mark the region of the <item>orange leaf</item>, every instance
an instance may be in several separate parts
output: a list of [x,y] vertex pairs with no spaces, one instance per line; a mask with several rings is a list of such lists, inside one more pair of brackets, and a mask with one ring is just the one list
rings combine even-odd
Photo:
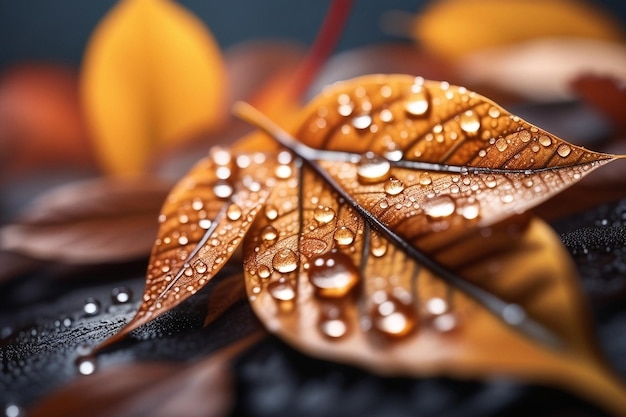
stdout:
[[619,23],[613,20],[609,15],[581,1],[573,0],[543,0],[539,2],[532,0],[442,0],[434,1],[414,20],[414,36],[428,49],[449,58],[457,58],[472,52],[492,47],[503,46],[518,42],[544,37],[574,37],[613,41],[624,41],[624,32]]
[[200,131],[211,129],[221,122],[224,115],[223,105],[225,97],[224,84],[225,75],[219,49],[209,33],[199,20],[175,3],[165,0],[126,0],[120,2],[105,18],[95,31],[89,43],[82,69],[82,91],[87,120],[95,138],[99,153],[105,167],[112,173],[125,174],[141,172],[146,159],[156,146],[189,137]]

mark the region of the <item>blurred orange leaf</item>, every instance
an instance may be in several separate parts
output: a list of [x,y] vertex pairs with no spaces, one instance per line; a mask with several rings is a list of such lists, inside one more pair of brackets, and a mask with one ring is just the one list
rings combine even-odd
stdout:
[[506,0],[441,0],[431,2],[415,20],[413,28],[415,38],[427,48],[449,58],[456,58],[480,50],[543,37],[576,37],[612,41],[623,41],[625,34],[619,23],[615,21],[607,14],[585,2],[577,0]]
[[148,155],[159,145],[186,138],[201,131],[209,130],[221,122],[224,115],[225,87],[225,73],[219,48],[206,28],[198,19],[175,3],[168,0],[124,0],[119,2],[97,27],[89,43],[82,69],[82,92],[87,120],[94,136],[99,154],[106,169],[115,174],[127,174],[141,172]]

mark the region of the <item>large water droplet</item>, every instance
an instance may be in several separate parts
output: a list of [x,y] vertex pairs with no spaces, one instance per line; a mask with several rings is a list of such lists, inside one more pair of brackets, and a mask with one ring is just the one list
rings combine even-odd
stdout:
[[275,299],[281,301],[291,301],[295,299],[296,293],[294,286],[288,281],[282,280],[271,282],[268,286],[268,290],[271,296]]
[[125,287],[117,287],[112,290],[111,295],[111,296],[113,303],[118,304],[122,304],[126,303],[130,301],[132,296],[132,292],[129,288]]
[[472,110],[468,110],[462,114],[460,118],[460,126],[462,130],[469,134],[475,134],[480,128],[480,121],[477,115]]
[[282,273],[288,273],[293,271],[297,269],[298,263],[298,259],[296,254],[292,250],[284,248],[286,249],[282,249],[275,254],[272,260],[272,265],[274,269]]
[[345,226],[343,226],[336,230],[333,236],[338,245],[344,246],[352,244],[354,240],[354,233],[350,229]]
[[386,335],[394,337],[399,337],[407,335],[415,328],[416,322],[416,317],[411,305],[404,303],[397,298],[384,292],[374,293],[374,297],[376,302],[371,313],[372,324],[375,329]]
[[331,252],[311,259],[308,276],[311,283],[315,288],[318,295],[325,297],[344,297],[355,285],[359,279],[359,274],[358,270],[350,258],[341,252]]
[[398,179],[395,178],[391,178],[385,182],[384,187],[385,192],[390,195],[396,195],[400,193],[404,190],[404,185],[402,181]]
[[95,315],[99,313],[101,307],[100,303],[97,299],[93,298],[90,297],[85,300],[85,304],[83,305],[83,309],[84,313],[90,316],[91,316]]
[[328,223],[334,219],[335,215],[335,213],[333,209],[329,207],[320,206],[315,209],[313,214],[316,221],[317,221],[321,224],[325,224]]
[[261,239],[268,244],[274,244],[278,236],[278,232],[277,231],[273,226],[269,225],[268,225],[261,230]]
[[391,167],[389,161],[371,152],[366,152],[360,159],[357,168],[357,174],[360,181],[364,183],[374,183],[379,182],[387,178]]
[[559,156],[564,157],[564,158],[570,155],[571,151],[571,147],[569,145],[565,144],[561,144],[557,149],[557,154],[558,152]]
[[429,216],[435,218],[439,218],[446,217],[454,213],[456,206],[455,202],[450,196],[446,195],[440,195],[442,196],[437,196],[423,203],[422,207],[425,213]]
[[414,116],[420,116],[425,114],[428,110],[429,106],[429,102],[427,97],[420,87],[419,91],[411,93],[407,99],[404,106],[407,113]]

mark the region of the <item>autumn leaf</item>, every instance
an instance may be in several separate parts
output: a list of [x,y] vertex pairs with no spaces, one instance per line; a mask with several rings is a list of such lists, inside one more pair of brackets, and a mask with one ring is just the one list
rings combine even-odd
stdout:
[[539,2],[531,0],[509,0],[504,2],[496,0],[446,0],[432,2],[414,19],[413,32],[416,39],[428,49],[445,57],[455,59],[485,49],[499,47],[540,38],[581,38],[620,42],[624,41],[625,35],[621,25],[604,12],[582,1],[570,0],[546,0]]
[[198,19],[174,2],[167,0],[126,0],[118,3],[96,29],[89,43],[83,64],[81,78],[82,93],[87,121],[95,140],[99,154],[106,169],[112,173],[125,174],[141,172],[148,156],[157,146],[186,138],[194,134],[212,129],[220,123],[224,116],[223,104],[226,96],[224,85],[225,75],[219,48],[208,31]]
[[[505,373],[562,386],[593,399],[612,411],[623,413],[624,391],[597,356],[586,321],[588,316],[575,281],[575,273],[556,239],[539,220],[526,221],[517,215],[542,202],[618,156],[592,152],[570,144],[506,112],[495,103],[463,88],[407,76],[367,76],[331,86],[306,107],[293,137],[245,105],[237,106],[238,113],[270,134],[284,149],[255,152],[245,148],[216,149],[179,183],[164,205],[158,239],[152,251],[143,301],[134,320],[97,349],[105,347],[194,294],[214,276],[243,241],[244,269],[249,300],[268,329],[312,355],[354,363],[379,373],[419,375],[443,374],[463,377]],[[592,387],[580,387],[580,381],[594,380]]]

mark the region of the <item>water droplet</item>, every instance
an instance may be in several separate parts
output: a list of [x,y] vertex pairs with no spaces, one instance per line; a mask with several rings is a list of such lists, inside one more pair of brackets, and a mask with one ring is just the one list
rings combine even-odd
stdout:
[[232,186],[228,183],[224,181],[220,181],[215,184],[213,189],[214,193],[218,198],[223,198],[221,199],[227,198],[231,196],[233,192],[233,190]]
[[213,160],[216,164],[221,165],[226,165],[230,163],[232,157],[229,151],[223,148],[218,147],[214,147],[211,152]]
[[239,220],[241,218],[242,214],[242,209],[236,204],[231,204],[228,208],[226,214],[229,219],[233,221]]
[[328,223],[334,219],[335,215],[335,213],[333,209],[329,207],[320,206],[315,209],[313,214],[315,219],[315,220],[322,224],[324,224]]
[[393,119],[393,113],[388,109],[384,109],[380,111],[380,120],[386,123],[391,122]]
[[390,161],[398,161],[402,160],[403,156],[403,151],[399,149],[392,149],[394,150],[389,150],[384,153],[385,158]]
[[202,274],[206,273],[207,271],[207,265],[201,261],[198,261],[194,266],[197,273]]
[[450,215],[455,212],[456,205],[454,201],[450,196],[446,195],[441,195],[433,198],[424,202],[422,206],[425,213],[426,214],[431,217],[436,218],[446,217]]
[[290,166],[288,165],[277,165],[275,169],[275,175],[276,177],[281,179],[285,179],[289,178],[292,174],[292,170]]
[[272,260],[272,264],[274,269],[282,273],[288,273],[293,271],[297,269],[298,263],[298,259],[296,254],[291,250],[286,248],[282,249],[275,254]]
[[179,237],[178,240],[179,245],[187,245],[189,242],[189,240],[187,236],[183,235]]
[[329,309],[326,309],[320,313],[319,324],[319,328],[322,334],[330,338],[334,339],[342,337],[348,332],[348,324],[342,316],[339,308],[334,307]]
[[497,183],[496,179],[493,175],[489,175],[484,179],[485,185],[489,188],[493,188],[497,186]]
[[432,326],[438,331],[442,333],[446,333],[451,331],[458,326],[458,320],[455,314],[450,313],[446,313],[438,316],[434,318],[432,322]]
[[546,147],[551,145],[552,143],[552,141],[550,137],[546,135],[541,135],[538,140],[540,144]]
[[216,177],[219,179],[224,180],[228,179],[231,175],[231,169],[226,166],[218,166],[216,170]]
[[274,205],[270,204],[269,204],[265,206],[265,215],[267,219],[271,220],[275,220],[278,216],[278,211]]
[[407,113],[414,116],[420,116],[425,114],[428,110],[429,106],[429,102],[427,97],[420,87],[419,91],[414,91],[407,99],[404,106]]
[[500,114],[500,110],[496,107],[491,107],[488,111],[489,116],[495,119],[499,117],[501,113]]
[[384,256],[387,251],[387,245],[384,241],[380,241],[378,245],[372,245],[370,250],[371,254],[375,257],[380,257]]
[[277,231],[273,226],[269,225],[264,227],[261,231],[261,239],[268,244],[274,244],[278,236],[278,232]]
[[461,214],[465,219],[470,220],[476,219],[479,216],[480,212],[480,204],[477,202],[472,202],[474,203],[469,203],[461,207]]
[[262,265],[258,267],[257,271],[256,271],[258,276],[263,279],[266,279],[270,277],[271,273],[271,271],[269,267],[265,265]]
[[97,366],[96,362],[93,357],[89,356],[82,356],[76,359],[76,364],[78,372],[82,375],[91,375],[96,372]]
[[426,174],[425,174],[421,176],[420,180],[420,184],[423,185],[430,185],[432,182],[432,180],[430,176]]
[[462,114],[460,118],[460,126],[462,130],[469,134],[475,134],[480,128],[480,121],[477,115],[471,110],[468,110]]
[[384,185],[384,189],[387,194],[392,195],[396,195],[400,193],[404,190],[404,185],[402,181],[398,179],[394,178],[389,178]]
[[330,252],[311,259],[308,275],[311,283],[315,288],[319,296],[328,297],[336,298],[345,296],[355,285],[359,279],[359,272],[350,258],[341,252]]
[[91,316],[95,315],[99,313],[101,307],[100,302],[96,299],[91,297],[86,299],[84,306],[83,304],[83,309],[84,313],[90,316]]
[[571,151],[571,147],[569,145],[565,144],[561,144],[557,149],[557,153],[562,157],[566,157],[570,155]]
[[501,201],[504,203],[509,203],[513,202],[514,198],[513,195],[509,194],[504,194],[506,195],[501,196]]
[[362,130],[369,128],[372,123],[372,119],[370,115],[368,114],[363,114],[353,118],[351,123],[353,127],[357,129]]
[[112,290],[111,295],[112,300],[114,304],[122,304],[126,303],[130,301],[132,296],[132,292],[129,288],[125,287],[117,287]]
[[345,226],[343,226],[336,230],[333,236],[338,245],[344,246],[352,244],[354,239],[354,233],[350,229]]
[[439,315],[443,314],[447,312],[449,308],[448,303],[444,299],[437,297],[433,297],[427,301],[425,307],[427,312],[432,315]]
[[277,300],[282,301],[291,301],[295,299],[296,294],[294,286],[288,281],[283,281],[282,280],[271,282],[268,286],[268,290],[272,297]]
[[211,226],[212,223],[211,220],[207,219],[201,219],[198,223],[199,227],[205,230],[208,230]]
[[360,181],[364,183],[375,183],[387,178],[390,170],[390,165],[389,161],[371,152],[368,152],[361,156],[357,168],[357,174]]
[[383,334],[394,337],[400,337],[406,335],[412,331],[416,325],[415,318],[415,314],[410,304],[405,304],[397,298],[384,292],[380,292],[373,295],[376,300],[371,316],[374,328]]
[[500,138],[496,141],[495,145],[497,149],[501,152],[505,151],[507,149],[508,145],[508,144],[505,138]]
[[516,304],[509,304],[504,307],[501,313],[503,319],[507,322],[512,325],[518,325],[522,323],[526,318],[526,314],[523,308]]

